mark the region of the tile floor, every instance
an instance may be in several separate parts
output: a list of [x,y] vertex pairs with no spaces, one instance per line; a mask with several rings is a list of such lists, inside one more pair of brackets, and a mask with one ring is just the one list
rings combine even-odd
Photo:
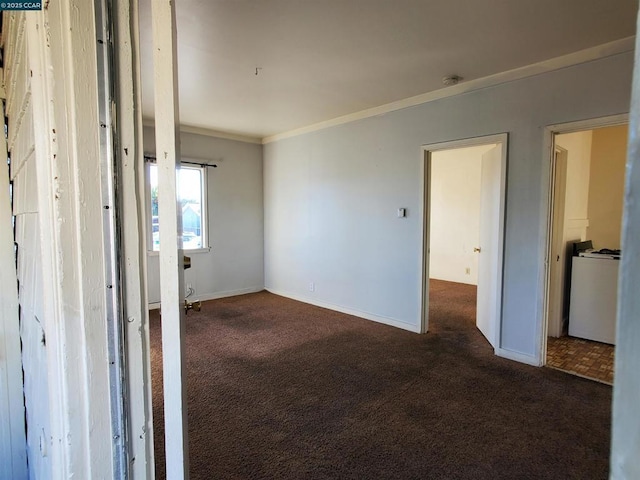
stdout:
[[602,382],[611,385],[613,384],[614,358],[614,346],[608,344],[566,336],[558,338],[549,337],[547,347],[547,366]]

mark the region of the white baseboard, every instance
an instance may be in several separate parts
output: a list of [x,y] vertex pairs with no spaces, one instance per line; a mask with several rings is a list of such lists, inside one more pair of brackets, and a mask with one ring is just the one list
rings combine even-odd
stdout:
[[[264,290],[264,286],[258,286],[256,287],[251,287],[243,289],[233,290],[220,292],[216,292],[205,294],[199,295],[195,295],[188,297],[188,301],[205,301],[235,296],[252,293],[256,293]],[[148,308],[151,310],[160,308],[161,304],[160,302],[152,302],[154,303],[149,303]]]
[[[265,289],[271,293],[305,303],[351,315],[368,320],[402,329],[415,333],[420,333],[420,326],[412,324],[388,317],[378,315],[343,306],[321,301],[305,296],[270,288],[265,288],[261,286],[243,289],[199,295],[188,297],[193,301],[204,301],[230,297],[240,295],[259,292]],[[537,357],[506,349],[500,348],[495,348],[495,354],[500,357],[526,364],[538,367],[543,366]],[[149,303],[149,310],[160,308],[160,302]]]
[[270,288],[265,288],[270,293],[320,307],[359,317],[379,323],[395,327],[415,333],[420,333],[420,326],[412,324],[388,317],[378,315],[326,302],[321,301],[305,296]]
[[189,301],[205,301],[247,294],[252,293],[256,293],[264,290],[264,286],[258,286],[256,287],[251,287],[242,289],[219,292],[210,293],[208,294],[196,295],[189,297]]
[[495,354],[500,357],[515,361],[537,367],[543,366],[542,365],[539,359],[533,356],[501,348],[495,348]]

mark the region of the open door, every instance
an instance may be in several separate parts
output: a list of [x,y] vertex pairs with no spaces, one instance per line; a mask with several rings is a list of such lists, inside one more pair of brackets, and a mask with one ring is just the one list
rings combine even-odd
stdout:
[[503,146],[500,143],[482,156],[481,181],[480,224],[480,247],[476,250],[479,254],[476,325],[494,348],[498,347],[499,321],[500,310],[499,305],[501,282],[501,218],[502,150]]
[[428,332],[429,320],[429,292],[430,284],[429,280],[430,264],[430,233],[431,211],[431,203],[430,199],[431,193],[431,183],[432,151],[424,150],[423,173],[423,250],[422,273],[421,317],[420,322],[420,333],[424,334]]
[[429,275],[431,200],[431,163],[432,153],[469,147],[484,146],[492,148],[481,156],[480,219],[479,246],[474,249],[479,255],[478,262],[478,275],[476,325],[499,355],[501,313],[505,200],[506,184],[506,159],[508,134],[492,135],[452,141],[423,146],[424,153],[423,174],[423,237],[421,319],[421,333],[427,333],[429,326]]
[[548,335],[559,338],[562,334],[564,314],[565,298],[566,251],[564,235],[564,218],[567,171],[567,150],[556,147],[554,154],[554,164],[552,168],[552,182],[553,186],[551,204],[552,217],[551,236],[551,251],[549,257],[549,266],[550,270],[548,296]]

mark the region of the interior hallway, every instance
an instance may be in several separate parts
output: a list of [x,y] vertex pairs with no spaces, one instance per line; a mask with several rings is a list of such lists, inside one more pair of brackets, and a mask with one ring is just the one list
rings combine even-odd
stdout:
[[[494,356],[489,345],[475,327],[475,287],[431,280],[431,333],[420,335],[262,292],[206,302],[200,312],[190,312],[187,318],[186,341],[191,479],[321,479],[336,478],[369,479],[455,478],[492,479],[532,478],[541,479],[606,479],[608,474],[611,387],[549,369],[531,367]],[[157,309],[151,313],[151,327],[156,459],[158,478],[164,478],[164,464],[160,321]]]

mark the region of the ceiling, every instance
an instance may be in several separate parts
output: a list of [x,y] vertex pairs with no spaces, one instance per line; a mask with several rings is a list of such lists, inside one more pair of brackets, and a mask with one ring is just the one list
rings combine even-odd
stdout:
[[[262,138],[443,88],[442,77],[458,73],[466,82],[635,35],[637,0],[238,0],[180,0],[176,2],[180,112],[181,124]],[[153,77],[151,0],[141,0],[140,23],[144,117],[153,119]]]

